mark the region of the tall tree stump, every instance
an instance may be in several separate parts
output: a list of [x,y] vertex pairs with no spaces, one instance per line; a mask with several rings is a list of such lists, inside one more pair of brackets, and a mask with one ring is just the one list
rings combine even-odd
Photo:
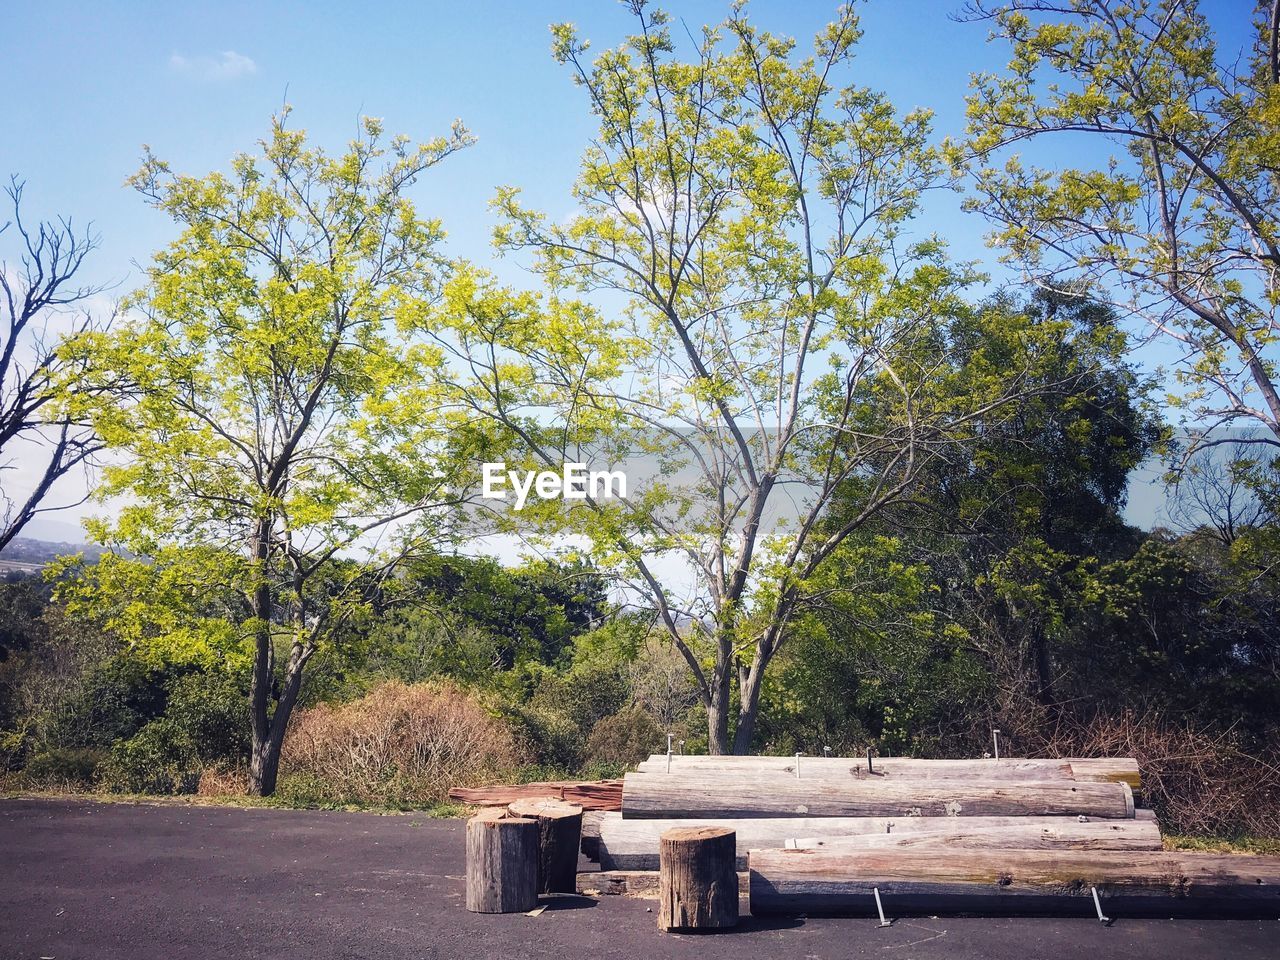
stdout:
[[469,819],[466,829],[466,909],[478,913],[507,913],[529,911],[537,905],[538,889],[539,835],[538,820],[509,816],[504,808],[492,808]]
[[539,831],[539,878],[538,889],[540,893],[575,893],[577,868],[580,850],[583,807],[551,798],[516,800],[507,807],[512,816],[537,820]]
[[736,869],[736,831],[722,827],[702,826],[667,830],[660,838],[659,904],[658,925],[661,930],[730,928],[738,923],[739,890]]

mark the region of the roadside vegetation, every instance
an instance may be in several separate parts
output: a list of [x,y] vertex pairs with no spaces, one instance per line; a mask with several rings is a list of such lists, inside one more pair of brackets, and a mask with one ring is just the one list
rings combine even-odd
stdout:
[[[903,111],[857,82],[857,7],[844,8],[811,48],[759,30],[741,7],[690,47],[659,10],[634,0],[635,35],[596,56],[568,25],[553,28],[554,50],[601,128],[582,160],[567,221],[524,207],[516,184],[494,198],[496,252],[530,258],[529,289],[511,287],[448,252],[442,224],[415,208],[413,185],[440,163],[466,162],[466,128],[417,144],[369,120],[346,148],[328,152],[282,115],[226,171],[185,176],[149,152],[130,184],[174,229],[114,318],[83,318],[31,381],[0,367],[12,435],[63,437],[54,473],[101,461],[94,495],[123,507],[89,527],[97,547],[0,582],[0,777],[5,790],[448,813],[447,789],[498,781],[613,777],[670,742],[685,752],[981,757],[998,729],[1004,756],[1134,756],[1171,845],[1275,851],[1280,827],[1280,406],[1276,396],[1280,51],[1264,4],[1248,63],[1221,54],[1194,3],[971,4],[1010,52],[1007,75],[976,78],[964,138],[939,139],[928,110]],[[625,500],[542,503],[497,514],[479,503],[480,463],[501,460],[525,470],[633,455],[660,468]],[[13,345],[46,305],[87,299],[74,276],[97,243],[54,221],[24,232],[26,272],[4,271]],[[960,189],[1024,279],[997,290],[927,229],[927,196]],[[1095,170],[1035,170],[1009,151],[1078,136],[1117,157]],[[1155,466],[1172,507],[1154,530],[1125,521],[1135,471]],[[476,554],[492,535],[518,536],[532,559],[508,566]],[[10,505],[0,539],[17,547],[40,498]],[[1157,369],[1171,342],[1183,358],[1171,372]]]

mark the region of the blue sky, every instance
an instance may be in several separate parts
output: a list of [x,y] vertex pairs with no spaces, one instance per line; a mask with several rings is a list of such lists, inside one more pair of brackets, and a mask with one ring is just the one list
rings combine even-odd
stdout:
[[[195,4],[137,0],[47,1],[11,7],[0,35],[0,83],[5,91],[8,134],[0,143],[0,173],[26,177],[31,214],[66,214],[95,223],[104,243],[92,266],[96,278],[130,283],[138,278],[135,266],[171,236],[171,226],[122,184],[138,164],[144,142],[181,172],[202,173],[218,168],[265,133],[270,116],[286,98],[295,108],[294,123],[328,146],[339,147],[354,133],[361,114],[383,117],[389,130],[422,139],[444,133],[455,116],[465,121],[480,141],[424,179],[416,197],[425,213],[443,218],[455,254],[486,260],[492,219],[486,205],[498,185],[520,185],[534,203],[554,213],[568,209],[568,187],[592,125],[580,92],[549,55],[548,23],[570,20],[597,49],[618,43],[632,25],[626,8],[613,0],[541,0],[359,4],[347,2],[230,2]],[[963,129],[963,98],[971,71],[1001,68],[1003,45],[986,43],[986,27],[950,21],[962,0],[874,0],[861,6],[865,30],[853,79],[888,92],[900,109],[930,106],[940,135]],[[828,0],[755,0],[749,8],[756,22],[807,42],[835,10]],[[922,227],[946,235],[961,256],[991,258],[982,243],[983,222],[958,213],[958,198],[940,195],[930,203]],[[1211,0],[1203,5],[1222,26],[1229,44],[1246,42],[1250,0]],[[729,3],[688,0],[666,6],[692,29],[724,18]]]
[[[360,115],[382,116],[389,132],[424,139],[445,133],[454,117],[465,121],[479,142],[425,177],[414,195],[423,214],[443,218],[452,254],[487,263],[492,218],[486,206],[498,185],[521,185],[530,201],[558,218],[570,210],[568,188],[593,125],[580,91],[549,55],[549,23],[571,20],[596,49],[616,45],[633,25],[625,6],[612,0],[549,0],[359,4],[348,2],[231,2],[198,4],[125,0],[13,4],[0,31],[0,88],[6,91],[7,134],[0,142],[0,173],[27,179],[27,216],[72,215],[78,222],[93,221],[103,245],[88,268],[93,281],[117,283],[121,294],[138,282],[140,264],[172,236],[172,225],[123,185],[137,167],[144,142],[181,172],[199,174],[218,169],[265,134],[270,116],[287,99],[294,107],[293,123],[335,150],[354,134]],[[986,42],[986,27],[950,21],[962,0],[874,0],[860,6],[865,30],[852,80],[887,92],[901,111],[923,105],[935,110],[938,135],[962,132],[964,94],[972,71],[1001,69],[1006,49]],[[959,212],[959,197],[938,194],[929,201],[920,228],[947,236],[958,256],[995,262],[982,243],[984,222]],[[827,0],[754,0],[749,9],[755,22],[807,42],[836,9]],[[1246,44],[1251,0],[1212,0],[1201,5],[1217,23],[1226,45]],[[691,29],[724,19],[729,3],[692,0],[665,5]]]

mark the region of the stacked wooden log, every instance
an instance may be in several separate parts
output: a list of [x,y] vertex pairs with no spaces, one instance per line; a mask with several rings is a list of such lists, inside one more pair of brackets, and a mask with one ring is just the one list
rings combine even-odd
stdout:
[[746,871],[752,913],[877,914],[877,892],[885,910],[897,915],[951,913],[1094,915],[1104,904],[1113,915],[1276,915],[1280,910],[1280,858],[1164,852],[1158,822],[1134,803],[1141,786],[1137,761],[1125,758],[1045,760],[942,760],[782,757],[703,757],[658,755],[625,776],[620,812],[597,813],[588,829],[603,872],[579,875],[579,888],[655,891],[663,833],[711,826],[736,833],[736,869]]
[[621,810],[623,783],[620,779],[599,781],[552,781],[470,788],[454,787],[449,790],[449,798],[459,802],[478,806],[503,807],[520,800],[553,799],[575,804],[586,810]]

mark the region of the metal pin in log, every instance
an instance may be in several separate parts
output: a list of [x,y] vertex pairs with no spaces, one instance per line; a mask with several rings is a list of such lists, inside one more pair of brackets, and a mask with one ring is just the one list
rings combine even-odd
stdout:
[[993,738],[994,756],[995,761],[998,763],[1000,758],[999,741],[999,736],[1001,732],[999,728],[993,728],[992,733]]
[[874,774],[872,754],[872,747],[867,747],[867,756],[868,774]]
[[1100,898],[1098,893],[1096,887],[1091,887],[1092,895],[1098,920],[1105,926],[1109,926],[1113,923],[1112,919],[1104,915],[1100,902]]
[[878,887],[874,887],[873,892],[880,921],[879,926],[883,928],[891,926],[893,921],[886,919]]
[[795,755],[795,777],[800,780],[800,761],[801,753],[798,751]]

